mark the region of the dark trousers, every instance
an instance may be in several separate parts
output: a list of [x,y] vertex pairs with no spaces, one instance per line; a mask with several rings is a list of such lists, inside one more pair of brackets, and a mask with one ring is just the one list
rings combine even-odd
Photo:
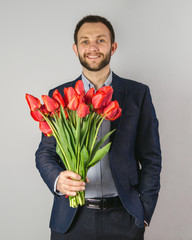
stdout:
[[123,206],[111,209],[101,210],[90,209],[86,207],[80,207],[78,210],[74,220],[68,231],[64,234],[51,231],[51,240],[75,240],[77,239],[92,240],[144,240],[144,233],[145,229],[137,227],[134,222],[134,218],[125,210]]

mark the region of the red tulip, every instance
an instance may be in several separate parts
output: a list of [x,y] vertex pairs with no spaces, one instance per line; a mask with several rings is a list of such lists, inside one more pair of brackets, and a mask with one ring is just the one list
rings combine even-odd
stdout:
[[108,117],[105,118],[108,120],[113,121],[120,117],[121,115],[121,108],[116,108],[118,109],[114,109]]
[[77,109],[79,105],[79,101],[78,96],[74,96],[69,102],[67,106],[70,110],[77,110]]
[[45,105],[45,106],[49,112],[52,112],[58,109],[59,107],[59,103],[47,95],[42,95],[42,99]]
[[39,122],[39,128],[45,135],[46,136],[51,136],[52,135],[52,131],[47,122],[45,121],[41,122]]
[[79,104],[84,103],[85,103],[85,98],[82,96],[78,96]]
[[37,110],[38,111],[32,111],[30,112],[32,117],[34,120],[39,122],[44,121],[44,118],[42,114]]
[[63,109],[65,107],[65,103],[63,98],[57,88],[53,93],[52,98],[58,102],[62,107],[63,105]]
[[104,86],[97,90],[97,93],[101,93],[105,95],[106,96],[104,102],[104,106],[105,106],[111,101],[113,92],[113,88],[110,86]]
[[96,94],[92,97],[92,104],[94,108],[95,109],[99,109],[105,107],[111,100],[113,92],[113,90],[111,86],[105,86],[97,90]]
[[82,96],[86,95],[85,94],[84,85],[82,80],[78,80],[75,85],[75,89],[78,94]]
[[111,94],[112,96],[113,90],[114,89],[110,86],[104,86],[100,88],[97,90],[97,93],[104,92],[106,94]]
[[103,117],[104,115],[106,119],[112,121],[113,121],[120,117],[121,115],[121,108],[120,108],[118,103],[115,99],[115,101],[112,101],[104,108],[103,113]]
[[77,109],[79,105],[80,104],[85,102],[84,97],[82,96],[76,95],[78,96],[75,95],[69,102],[67,106],[70,110],[77,110]]
[[51,114],[50,113],[47,109],[45,105],[46,104],[43,104],[40,109],[43,114],[47,116]]
[[104,106],[103,102],[104,104],[105,95],[104,95],[101,93],[96,93],[92,98],[92,104],[94,108],[95,109],[99,109],[103,107]]
[[[31,115],[34,120],[39,122],[44,121],[45,121],[43,115],[42,115],[43,114],[46,116],[50,115],[50,111],[49,113],[44,104],[42,105],[41,105],[40,109],[35,111],[31,111]],[[40,111],[41,112],[43,113],[41,114]]]
[[67,87],[69,88],[64,88],[64,94],[67,101],[67,104],[73,97],[78,95],[76,91],[73,87]]
[[26,94],[25,97],[29,106],[29,107],[31,111],[35,111],[41,107],[41,104],[39,99],[29,94]]
[[94,94],[95,91],[93,87],[92,88],[88,90],[85,96],[85,103],[89,105],[90,104],[92,103],[92,98]]
[[103,112],[104,108],[100,108],[98,109],[94,109],[94,113],[95,112],[98,114],[103,116]]
[[84,103],[80,103],[77,110],[77,113],[80,118],[82,118],[86,116],[90,113],[89,107]]

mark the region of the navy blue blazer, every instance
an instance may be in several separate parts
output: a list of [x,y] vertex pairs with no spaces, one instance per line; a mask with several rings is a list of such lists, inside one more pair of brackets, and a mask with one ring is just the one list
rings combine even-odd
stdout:
[[[112,144],[109,155],[111,172],[121,201],[127,211],[135,218],[135,222],[138,227],[144,227],[144,220],[149,224],[157,202],[160,185],[161,157],[158,129],[158,122],[152,102],[148,86],[131,80],[121,78],[113,73],[112,86],[114,90],[113,99],[117,100],[122,110],[122,114],[120,118],[111,123],[111,128],[116,130],[111,137]],[[55,231],[65,233],[71,225],[77,209],[70,208],[68,199],[63,196],[59,196],[54,193],[54,183],[60,172],[65,169],[63,164],[55,150],[56,144],[54,137],[47,137],[43,136],[36,154],[36,165],[43,179],[51,191],[54,195],[54,200],[50,223],[50,228]],[[57,88],[63,96],[63,87],[75,86],[76,81],[80,79],[80,77],[74,81],[62,85]],[[51,96],[56,87],[49,92]]]

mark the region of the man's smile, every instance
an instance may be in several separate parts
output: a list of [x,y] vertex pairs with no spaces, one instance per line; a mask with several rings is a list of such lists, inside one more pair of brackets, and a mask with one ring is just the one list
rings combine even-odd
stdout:
[[102,56],[100,55],[89,55],[89,54],[85,56],[87,58],[92,60],[93,58],[93,60],[98,59]]
[[92,59],[96,59],[100,57],[101,56],[87,56],[87,58]]

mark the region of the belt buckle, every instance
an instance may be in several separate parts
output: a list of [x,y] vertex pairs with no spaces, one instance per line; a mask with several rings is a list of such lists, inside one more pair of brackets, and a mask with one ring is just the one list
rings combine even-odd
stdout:
[[106,199],[88,199],[87,198],[88,202],[86,202],[86,206],[89,208],[94,209],[99,209],[104,210],[102,209],[107,209],[106,204]]
[[100,200],[98,199],[87,199],[86,204],[87,207],[93,209],[100,209]]

